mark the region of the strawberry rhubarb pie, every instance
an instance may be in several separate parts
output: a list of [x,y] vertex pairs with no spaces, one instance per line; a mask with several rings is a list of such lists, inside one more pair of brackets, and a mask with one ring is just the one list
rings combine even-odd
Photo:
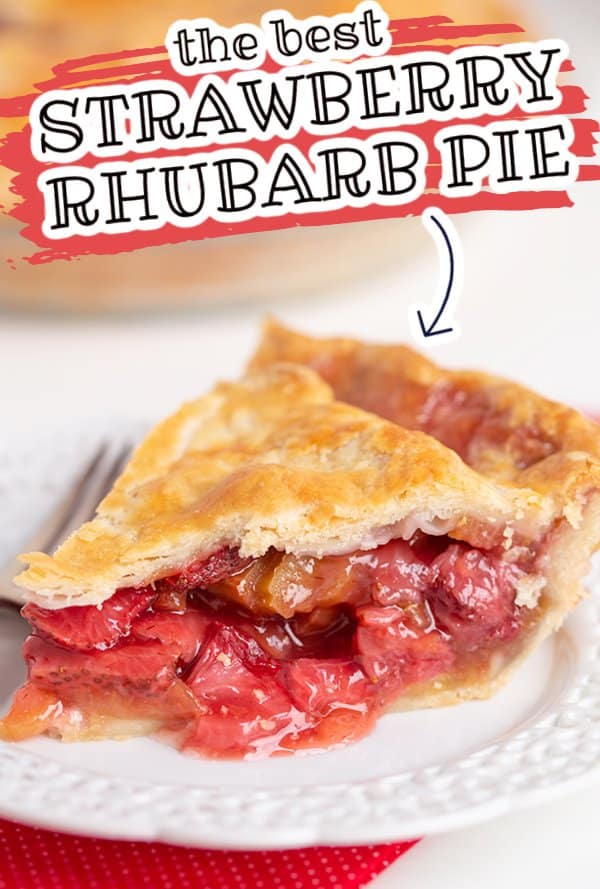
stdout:
[[[437,377],[421,357],[398,351],[396,359],[356,355],[345,342],[318,344],[272,327],[247,376],[181,408],[148,435],[96,513],[52,555],[31,552],[22,557],[29,567],[16,579],[29,599],[22,612],[33,628],[23,648],[29,675],[0,726],[1,738],[17,740],[44,733],[69,741],[158,733],[183,749],[215,757],[258,757],[310,747],[326,748],[360,737],[389,708],[435,706],[489,695],[540,640],[557,627],[580,597],[588,558],[600,542],[600,473],[598,428],[572,411],[487,377]],[[359,408],[337,400],[329,384],[305,364],[312,364],[346,400],[367,403]]]

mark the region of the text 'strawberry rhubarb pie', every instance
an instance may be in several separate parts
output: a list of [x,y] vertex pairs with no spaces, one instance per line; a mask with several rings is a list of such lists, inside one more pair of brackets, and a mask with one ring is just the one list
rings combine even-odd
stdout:
[[[263,345],[258,370],[187,405],[148,435],[94,517],[50,556],[33,552],[22,557],[30,565],[16,580],[30,599],[23,612],[34,629],[24,646],[29,675],[0,726],[2,738],[16,740],[44,732],[68,740],[159,733],[183,749],[211,756],[255,758],[306,747],[329,747],[362,736],[386,708],[439,705],[489,695],[529,650],[560,623],[581,595],[581,576],[600,538],[600,465],[591,452],[598,440],[597,428],[572,415],[572,436],[581,429],[581,447],[544,454],[527,471],[480,473],[430,434],[408,429],[335,399],[329,384],[301,364],[271,363],[273,348]],[[467,429],[468,404],[450,396],[435,408],[458,428]],[[553,411],[555,436],[562,436],[559,409],[516,389],[525,406],[538,403],[541,419]],[[325,344],[321,370],[337,367],[335,349]],[[377,362],[361,376],[367,388],[376,377]],[[301,355],[291,344],[292,358],[312,361],[308,346]],[[485,397],[491,382],[481,377],[480,398]]]

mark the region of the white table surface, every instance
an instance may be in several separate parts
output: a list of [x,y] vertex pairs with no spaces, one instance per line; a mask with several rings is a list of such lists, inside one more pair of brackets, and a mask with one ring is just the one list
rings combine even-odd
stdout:
[[[489,369],[517,378],[553,397],[581,406],[600,407],[600,364],[599,211],[600,185],[590,183],[572,189],[577,205],[570,210],[455,216],[465,252],[465,284],[458,310],[463,332],[459,341],[435,349],[434,356],[443,363]],[[105,414],[157,417],[200,391],[216,378],[236,374],[251,351],[263,308],[118,321],[36,320],[0,317],[0,399],[3,423],[34,429],[40,424],[59,424]],[[597,835],[600,806],[600,781],[569,797],[457,833],[426,839],[372,884],[379,889],[402,887],[465,889],[542,885],[547,889],[563,889],[566,884],[582,889],[600,886],[600,846]],[[428,253],[416,258],[410,266],[372,282],[360,282],[340,293],[276,308],[283,320],[315,332],[346,332],[374,339],[408,339],[407,305],[433,293],[438,268],[433,244]],[[593,98],[593,111],[600,111],[600,74],[595,45],[600,35],[600,12],[596,1],[566,3],[537,1],[538,20],[546,23],[541,36],[560,36],[571,44],[581,80]]]

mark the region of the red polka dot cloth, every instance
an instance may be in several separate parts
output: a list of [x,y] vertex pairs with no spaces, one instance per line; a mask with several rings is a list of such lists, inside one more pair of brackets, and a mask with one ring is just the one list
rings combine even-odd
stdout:
[[359,847],[325,847],[275,852],[237,852],[191,849],[159,843],[118,841],[74,836],[28,827],[0,819],[0,889],[357,889],[363,887],[411,847],[413,842]]

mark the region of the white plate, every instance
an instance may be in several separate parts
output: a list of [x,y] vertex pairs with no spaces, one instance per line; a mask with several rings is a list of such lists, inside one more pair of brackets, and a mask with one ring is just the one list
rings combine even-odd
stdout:
[[[589,779],[600,763],[600,603],[592,598],[581,605],[564,628],[528,661],[508,686],[492,700],[443,709],[384,716],[371,736],[345,749],[257,762],[213,762],[186,757],[152,739],[63,745],[46,737],[12,745],[0,743],[0,814],[29,823],[73,832],[132,839],[157,839],[190,845],[241,848],[278,848],[318,844],[351,844],[403,839],[461,827],[559,794]],[[89,430],[85,435],[63,435],[27,446],[14,442],[0,453],[0,490],[5,508],[0,519],[0,557],[4,557],[20,545],[27,532],[60,487],[93,437]],[[26,628],[19,619],[1,617],[0,622],[0,709],[4,708],[23,674],[19,649]],[[600,591],[600,566],[597,562],[593,584]]]

